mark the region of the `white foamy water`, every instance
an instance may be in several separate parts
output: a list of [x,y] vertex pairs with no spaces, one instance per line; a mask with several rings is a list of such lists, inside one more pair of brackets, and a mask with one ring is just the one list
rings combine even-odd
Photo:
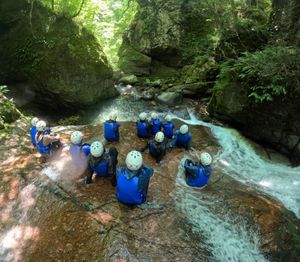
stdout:
[[176,182],[176,189],[174,192],[175,201],[176,205],[186,217],[187,221],[191,225],[194,232],[200,234],[204,239],[204,243],[200,243],[199,245],[204,246],[210,252],[213,257],[212,261],[217,261],[228,262],[226,261],[237,262],[241,261],[250,262],[260,262],[267,261],[261,253],[259,247],[259,236],[256,230],[247,228],[243,219],[237,215],[228,212],[221,201],[217,199],[202,193],[200,189],[195,189],[186,185],[184,177],[184,171],[182,166],[180,164]]
[[251,144],[235,130],[221,127],[198,120],[190,111],[190,120],[179,118],[176,115],[172,116],[190,125],[200,125],[210,128],[213,135],[218,141],[222,148],[222,149],[214,159],[214,168],[219,168],[226,174],[241,182],[253,187],[258,190],[268,194],[283,203],[286,208],[294,212],[297,217],[300,218],[300,167],[293,168],[289,166],[266,160],[260,157],[255,151]]
[[56,181],[60,178],[61,174],[61,172],[55,168],[51,166],[47,167],[46,167],[40,172],[43,174],[47,175],[52,181]]

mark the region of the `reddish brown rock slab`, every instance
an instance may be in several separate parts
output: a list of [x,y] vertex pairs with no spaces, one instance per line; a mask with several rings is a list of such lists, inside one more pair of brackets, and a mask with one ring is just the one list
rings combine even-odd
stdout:
[[[78,177],[66,176],[64,180],[52,181],[41,174],[41,170],[50,163],[43,163],[30,144],[26,134],[22,137],[7,137],[4,146],[8,144],[0,166],[0,185],[1,237],[15,236],[15,241],[23,241],[21,246],[10,249],[16,257],[26,261],[125,261],[132,260],[169,261],[209,261],[211,253],[199,244],[203,239],[200,233],[195,233],[187,222],[187,216],[176,207],[175,195],[177,189],[176,180],[179,164],[183,157],[190,154],[182,149],[175,149],[166,155],[161,164],[157,165],[148,153],[143,153],[144,161],[155,169],[150,185],[147,203],[138,207],[128,207],[115,200],[115,190],[108,179],[96,177],[91,185],[80,185]],[[214,184],[222,174],[216,166],[214,169],[211,184],[200,192],[217,200],[231,212],[242,217],[258,227],[262,240],[261,247],[264,253],[278,262],[283,255],[290,254],[291,260],[300,256],[296,248],[297,236],[292,230],[299,230],[299,221],[278,202],[226,176]],[[146,140],[135,138],[135,123],[121,123],[121,139],[119,143],[106,144],[116,146],[119,151],[119,163],[123,163],[128,152],[145,144]],[[218,146],[205,127],[190,127],[193,134],[193,147],[197,150],[207,150],[214,155],[218,150]],[[102,126],[77,127],[61,128],[62,140],[67,143],[70,133],[75,129],[81,129],[85,135],[85,142],[91,142],[101,138]],[[18,139],[16,143],[11,143],[13,139]]]

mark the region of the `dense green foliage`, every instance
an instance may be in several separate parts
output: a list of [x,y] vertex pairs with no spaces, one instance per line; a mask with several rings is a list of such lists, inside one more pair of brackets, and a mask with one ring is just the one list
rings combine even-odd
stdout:
[[49,8],[53,11],[53,15],[68,17],[74,19],[77,23],[82,25],[96,36],[100,42],[109,61],[115,69],[118,61],[117,53],[122,41],[122,34],[128,27],[136,11],[136,2],[132,0],[40,0]]
[[[275,47],[269,47],[261,51],[253,53],[246,53],[235,61],[232,60],[222,64],[219,80],[220,82],[225,81],[238,81],[242,88],[249,88],[249,97],[253,98],[257,102],[272,101],[274,96],[278,96],[282,95],[291,94],[295,92],[300,92],[300,49],[292,47],[284,47],[279,46]],[[223,87],[219,83],[218,88]]]
[[8,125],[20,117],[21,113],[17,110],[15,105],[12,99],[10,99],[6,98],[5,94],[9,91],[8,90],[6,86],[0,86],[0,130],[5,129],[3,130],[9,129],[10,125]]

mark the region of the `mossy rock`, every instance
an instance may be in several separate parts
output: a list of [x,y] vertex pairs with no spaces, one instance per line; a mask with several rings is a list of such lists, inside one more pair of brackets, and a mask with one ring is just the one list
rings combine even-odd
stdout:
[[113,85],[112,76],[113,72],[100,45],[95,37],[84,28],[78,25],[70,18],[56,15],[38,2],[34,2],[34,7],[32,13],[32,28],[29,22],[30,4],[25,0],[18,0],[15,6],[8,0],[1,1],[0,22],[0,26],[6,30],[0,30],[0,56],[7,62],[0,65],[0,81],[8,84],[21,83],[28,83],[36,92],[37,97],[36,102],[46,109],[73,108],[84,107],[96,103],[97,101],[118,95],[118,93]]
[[124,44],[120,49],[119,52],[119,67],[124,73],[129,74],[133,74],[137,76],[145,75],[149,75],[150,74],[151,58],[139,52],[132,47]]
[[13,101],[7,98],[2,94],[0,92],[0,129],[5,129],[9,126],[7,125],[10,124],[17,120],[22,115],[18,109],[16,107]]

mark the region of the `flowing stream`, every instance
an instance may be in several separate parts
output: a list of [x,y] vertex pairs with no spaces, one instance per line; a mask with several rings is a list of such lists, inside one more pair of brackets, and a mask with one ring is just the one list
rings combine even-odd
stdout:
[[176,182],[177,186],[174,195],[177,207],[181,212],[185,214],[189,224],[193,227],[193,232],[203,235],[204,241],[199,243],[199,247],[205,246],[206,250],[208,250],[213,258],[210,257],[209,260],[224,261],[242,261],[249,262],[262,261],[267,261],[260,251],[260,236],[256,227],[247,225],[243,217],[231,213],[224,207],[221,200],[211,196],[200,190],[194,189],[186,185],[183,167],[180,165]]
[[[192,110],[178,109],[177,112],[169,112],[168,108],[159,107],[155,109],[160,112],[159,116],[164,117],[168,112],[172,117],[190,125],[203,126],[209,128],[221,147],[218,153],[214,158],[213,167],[217,169],[222,174],[227,175],[238,181],[266,194],[281,202],[288,209],[295,213],[295,215],[300,219],[300,167],[295,168],[279,163],[273,162],[262,157],[256,152],[251,143],[234,129],[226,128],[207,123],[197,119]],[[261,261],[267,261],[260,251],[260,238],[259,231],[254,225],[248,226],[243,218],[236,214],[231,213],[222,206],[222,202],[218,199],[213,199],[207,196],[203,193],[189,187],[185,184],[183,168],[180,165],[179,168],[176,185],[176,189],[173,195],[177,208],[181,213],[185,214],[189,223],[193,228],[193,232],[202,235],[205,240],[198,245],[205,245],[210,254],[209,258],[218,261],[244,261],[248,262]],[[116,104],[112,104],[103,111],[99,115],[92,123],[96,123],[105,120],[110,112],[114,111],[118,113],[122,121],[131,121],[136,120],[140,111],[152,111],[153,109],[149,103],[144,101],[135,103],[128,101],[124,102],[122,99]]]
[[[300,219],[300,167],[295,168],[266,159],[259,154],[250,142],[233,129],[218,126],[198,120],[193,112],[187,100],[184,105],[173,108],[171,113],[167,106],[162,106],[155,103],[130,97],[124,97],[124,92],[139,96],[129,87],[119,87],[123,96],[107,101],[99,106],[86,111],[86,121],[93,125],[103,122],[111,112],[118,112],[118,121],[135,121],[141,111],[150,112],[155,109],[162,118],[168,113],[174,118],[191,125],[208,127],[220,146],[218,153],[214,156],[213,169],[217,170],[219,174],[230,177],[252,188],[258,192],[262,192],[279,201]],[[228,261],[263,262],[268,260],[260,249],[261,243],[261,238],[258,226],[250,222],[244,217],[228,209],[217,195],[213,195],[204,190],[199,190],[188,187],[185,182],[182,162],[178,167],[175,187],[171,195],[177,214],[184,217],[195,238],[200,240],[194,245],[205,251],[202,258],[207,257],[207,261]],[[18,248],[19,232],[24,232],[25,238],[28,234],[28,240],[38,234],[38,228],[27,225],[26,219],[33,208],[34,190],[42,194],[43,188],[37,183],[33,183],[24,188],[17,200],[11,201],[12,205],[25,205],[16,226],[0,234],[0,256],[6,261],[17,261],[21,255],[22,247]],[[45,168],[43,173],[55,181],[59,174],[55,170]],[[53,210],[60,210],[59,206],[52,207]]]
[[300,192],[299,188],[300,184],[300,167],[293,168],[289,166],[265,160],[257,154],[251,144],[235,130],[217,126],[197,119],[193,113],[190,111],[190,120],[174,117],[190,125],[198,125],[208,127],[214,136],[218,141],[222,148],[218,155],[214,159],[214,164],[221,168],[223,173],[232,177],[237,180],[269,195],[283,203],[286,208],[294,212],[297,217],[300,218]]

